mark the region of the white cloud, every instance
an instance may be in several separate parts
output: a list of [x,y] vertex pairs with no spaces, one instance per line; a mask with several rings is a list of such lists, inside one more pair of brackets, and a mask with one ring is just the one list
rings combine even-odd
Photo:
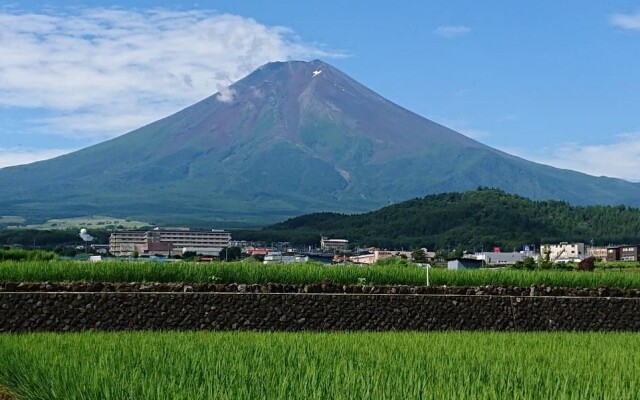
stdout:
[[31,149],[9,148],[0,148],[0,169],[9,166],[26,164],[56,157],[68,153],[76,149]]
[[471,32],[471,29],[465,26],[440,26],[434,31],[438,35],[447,38],[452,38],[465,35]]
[[547,154],[531,154],[529,150],[517,149],[502,149],[507,152],[533,161],[558,167],[582,172],[592,175],[614,177],[634,181],[640,180],[640,132],[617,134],[611,143],[595,145],[582,145],[578,143],[565,143],[555,148],[545,149]]
[[610,17],[610,23],[615,26],[623,29],[640,31],[640,12],[636,12],[635,14],[624,14],[620,13],[614,14]]
[[219,85],[218,88],[218,93],[217,97],[219,101],[226,103],[228,103],[232,102],[236,94],[234,90],[228,86]]
[[[61,135],[105,138],[115,136],[165,116],[214,93],[219,86],[224,88],[266,62],[278,60],[341,57],[343,53],[326,50],[320,46],[304,43],[289,28],[266,26],[248,18],[211,11],[175,11],[160,9],[134,11],[108,8],[92,8],[78,10],[34,13],[0,10],[0,106],[43,109],[54,112],[54,116],[39,120],[43,131]],[[225,100],[231,93],[220,93]]]
[[466,136],[477,141],[480,141],[488,138],[492,136],[491,132],[486,130],[476,128],[470,125],[468,121],[462,119],[442,117],[435,115],[432,116],[428,116],[429,119],[438,123],[453,130]]

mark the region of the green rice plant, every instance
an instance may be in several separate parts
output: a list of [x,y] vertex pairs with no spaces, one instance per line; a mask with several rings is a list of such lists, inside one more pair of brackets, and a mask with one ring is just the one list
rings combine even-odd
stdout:
[[[25,282],[138,282],[235,283],[258,284],[265,283],[308,284],[330,280],[338,284],[394,285],[426,285],[426,270],[413,264],[358,266],[326,265],[315,263],[293,264],[263,264],[256,262],[226,262],[203,263],[189,262],[167,263],[127,261],[109,261],[94,263],[69,260],[49,261],[10,261],[0,262],[0,281]],[[434,268],[430,270],[430,284],[435,285],[460,286],[483,286],[487,285],[527,287],[533,285],[544,285],[560,287],[579,287],[592,288],[602,286],[622,288],[640,288],[640,273],[632,271],[621,271],[614,269],[585,272],[554,270],[538,270],[532,271],[505,269],[499,270],[488,269],[453,271]]]
[[596,262],[596,268],[610,269],[614,268],[618,269],[622,269],[626,268],[631,269],[636,269],[640,268],[640,262],[619,261],[611,262],[606,261],[602,262]]
[[135,332],[131,333],[105,333],[0,335],[0,383],[24,400],[39,399],[333,399],[607,399],[636,399],[640,397],[637,379],[640,373],[640,341],[635,333],[495,333],[489,332],[369,333]]
[[53,252],[41,250],[10,249],[0,249],[0,261],[49,261],[57,259],[57,255]]

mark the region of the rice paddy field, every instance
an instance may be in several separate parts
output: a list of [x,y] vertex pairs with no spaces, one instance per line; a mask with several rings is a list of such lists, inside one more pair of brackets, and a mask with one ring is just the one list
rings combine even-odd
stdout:
[[[23,282],[42,282],[46,281],[65,282],[204,282],[227,283],[269,283],[305,284],[320,282],[327,278],[340,284],[397,285],[424,285],[426,281],[426,269],[412,264],[403,263],[378,266],[355,266],[327,265],[316,263],[294,264],[263,264],[256,262],[221,262],[207,263],[185,262],[169,263],[126,261],[107,261],[95,263],[66,260],[47,261],[0,261],[0,281]],[[429,271],[431,285],[468,286],[500,285],[525,287],[536,284],[560,287],[579,287],[590,288],[602,286],[621,288],[640,288],[640,272],[614,269],[600,269],[593,272],[583,272],[559,270],[475,270],[453,271],[433,268]]]
[[624,333],[272,333],[134,332],[130,333],[105,333],[0,335],[0,383],[17,399],[385,399],[640,399],[640,340],[637,334]]

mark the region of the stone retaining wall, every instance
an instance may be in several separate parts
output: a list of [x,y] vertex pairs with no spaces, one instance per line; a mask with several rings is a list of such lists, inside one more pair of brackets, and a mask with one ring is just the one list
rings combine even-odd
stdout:
[[640,298],[640,289],[598,287],[594,288],[578,288],[554,287],[543,285],[533,285],[529,287],[507,286],[479,286],[475,287],[457,286],[428,286],[386,285],[343,285],[327,280],[321,283],[292,285],[275,283],[257,284],[241,284],[233,283],[229,284],[209,283],[143,283],[83,282],[69,283],[45,282],[0,282],[0,292],[179,292],[254,293],[306,293],[381,294],[418,294],[463,295],[530,296],[611,297]]
[[224,292],[10,292],[0,292],[0,332],[111,330],[269,330],[290,331],[309,330],[320,331],[343,330],[480,330],[515,331],[577,330],[625,330],[640,331],[640,298],[634,298],[523,296],[466,295],[286,293],[282,294]]

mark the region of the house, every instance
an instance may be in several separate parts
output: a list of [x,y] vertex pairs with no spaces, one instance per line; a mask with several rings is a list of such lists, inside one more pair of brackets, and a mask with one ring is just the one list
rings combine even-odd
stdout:
[[539,258],[539,255],[531,252],[479,252],[467,257],[483,261],[487,265],[511,265],[524,261],[528,256],[536,260]]
[[640,245],[617,245],[613,246],[607,246],[607,255],[606,259],[608,262],[619,261],[640,261]]
[[638,254],[639,256],[639,246],[637,245],[625,245],[620,247],[620,260],[623,261],[638,261],[639,259]]
[[483,265],[483,261],[481,260],[466,258],[455,258],[455,259],[448,260],[447,270],[452,270],[476,269],[479,269]]
[[611,262],[617,261],[621,260],[621,250],[622,246],[616,246],[608,246],[607,249],[606,261]]

